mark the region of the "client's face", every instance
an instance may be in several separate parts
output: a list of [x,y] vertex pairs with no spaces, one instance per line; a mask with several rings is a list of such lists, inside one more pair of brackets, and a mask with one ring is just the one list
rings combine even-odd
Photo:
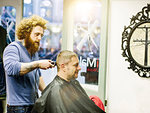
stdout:
[[78,73],[81,69],[81,67],[79,65],[79,61],[77,57],[72,57],[71,60],[67,65],[67,72],[68,78],[67,76],[68,80],[75,79],[78,77]]

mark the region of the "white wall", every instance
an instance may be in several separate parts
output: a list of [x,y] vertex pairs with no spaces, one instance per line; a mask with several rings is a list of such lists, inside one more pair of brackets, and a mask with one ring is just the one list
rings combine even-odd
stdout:
[[108,104],[107,109],[107,113],[150,113],[150,79],[148,79],[140,78],[136,73],[126,68],[130,65],[129,64],[121,54],[122,54],[121,46],[122,38],[122,34],[125,24],[127,27],[130,23],[130,17],[131,19],[133,15],[135,15],[140,11],[141,11],[144,6],[147,6],[147,3],[150,3],[150,1],[148,0],[111,0],[110,3],[110,11],[108,39],[108,56],[107,83],[107,98]]

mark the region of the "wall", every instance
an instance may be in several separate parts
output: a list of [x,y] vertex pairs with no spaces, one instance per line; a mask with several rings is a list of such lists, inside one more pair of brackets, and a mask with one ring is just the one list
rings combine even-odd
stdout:
[[135,15],[140,11],[141,11],[144,6],[147,6],[147,3],[150,3],[150,1],[148,0],[111,0],[109,6],[110,4],[110,13],[109,24],[108,29],[109,27],[108,42],[108,60],[107,67],[108,65],[107,72],[107,98],[108,104],[107,109],[107,113],[150,113],[149,102],[150,104],[150,79],[147,79],[141,78],[135,73],[131,70],[130,70],[126,68],[130,65],[129,64],[121,54],[122,54],[121,46],[122,38],[122,34],[125,24],[127,27],[130,23],[130,18],[134,15]]

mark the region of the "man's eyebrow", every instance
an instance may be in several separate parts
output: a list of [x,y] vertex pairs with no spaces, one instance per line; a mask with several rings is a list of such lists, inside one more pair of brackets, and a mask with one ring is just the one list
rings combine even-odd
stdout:
[[78,65],[80,63],[76,62],[78,63],[72,64],[74,65]]
[[35,35],[42,35],[43,36],[45,34],[38,32],[36,32]]

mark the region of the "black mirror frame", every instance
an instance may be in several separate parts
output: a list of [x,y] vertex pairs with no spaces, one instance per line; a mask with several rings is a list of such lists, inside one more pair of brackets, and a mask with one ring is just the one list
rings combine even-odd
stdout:
[[142,11],[139,12],[135,15],[137,16],[132,16],[130,23],[130,24],[127,28],[125,25],[124,30],[122,34],[122,42],[121,49],[123,50],[122,55],[124,58],[125,56],[125,61],[127,61],[130,63],[130,67],[129,65],[128,69],[132,69],[136,74],[137,72],[140,77],[144,77],[149,78],[150,76],[150,66],[144,66],[136,62],[134,58],[132,57],[130,49],[130,40],[133,33],[138,26],[145,23],[150,23],[150,4],[146,4],[148,5],[144,7],[143,6]]

